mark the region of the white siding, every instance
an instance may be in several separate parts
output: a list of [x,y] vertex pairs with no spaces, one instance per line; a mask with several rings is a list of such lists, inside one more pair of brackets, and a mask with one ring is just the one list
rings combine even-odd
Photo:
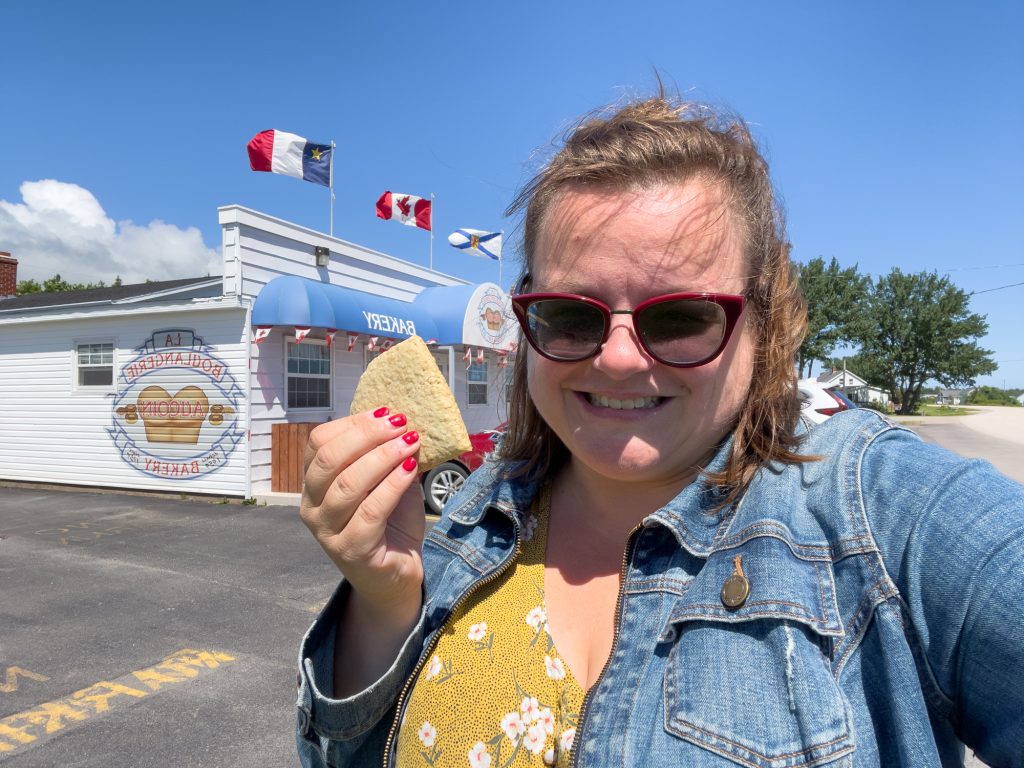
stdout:
[[[0,328],[0,476],[4,479],[246,496],[246,430],[248,419],[245,391],[247,382],[246,349],[248,343],[245,308],[179,310],[162,312],[125,310],[100,317],[79,316],[73,319],[27,318],[25,322],[5,322]],[[156,417],[127,424],[113,409],[118,390],[128,395],[131,388],[116,380],[123,367],[138,355],[137,348],[159,329],[190,329],[210,348],[209,353],[227,365],[227,375],[240,385],[239,412],[233,415],[244,436],[227,454],[227,463],[210,472],[175,476],[174,468],[199,452],[212,429],[209,419],[196,420],[196,443],[149,443],[148,435],[170,434],[145,431],[157,424]],[[113,341],[115,386],[109,390],[79,389],[75,380],[75,349],[78,342]],[[165,458],[167,467],[149,464],[158,475],[166,468],[168,476],[155,476],[136,469],[124,459],[111,434],[120,423],[143,449]],[[195,378],[174,368],[158,379],[171,397]],[[211,390],[209,403],[216,398]]]

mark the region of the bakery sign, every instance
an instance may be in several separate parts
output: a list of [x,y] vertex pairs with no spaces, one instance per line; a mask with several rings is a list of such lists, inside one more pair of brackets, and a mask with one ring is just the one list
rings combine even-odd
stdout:
[[167,329],[156,331],[136,350],[137,355],[120,368],[118,390],[112,405],[112,424],[108,431],[123,461],[144,474],[160,478],[191,479],[213,472],[224,466],[244,434],[238,422],[243,393],[225,361],[218,359],[191,329]]
[[463,344],[476,345],[502,349],[508,348],[510,343],[514,338],[515,324],[508,296],[495,285],[486,283],[478,287],[468,303],[463,334]]

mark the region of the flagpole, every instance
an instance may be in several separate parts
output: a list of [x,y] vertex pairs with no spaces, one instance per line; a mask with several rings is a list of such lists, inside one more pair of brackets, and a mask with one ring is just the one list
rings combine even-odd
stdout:
[[332,138],[331,149],[331,153],[329,169],[329,184],[330,206],[330,236],[333,237],[333,227],[334,221],[333,210],[335,197],[333,189],[333,164],[336,145]]
[[[500,251],[499,252],[498,260],[499,264],[499,279],[498,284],[502,291],[504,291],[504,287],[502,285],[502,257]],[[503,236],[505,231],[501,230],[502,244],[504,240]]]
[[431,227],[429,231],[430,233],[429,258],[429,267],[432,272],[432,249],[434,237],[433,231],[433,227],[435,219],[434,214],[435,214],[434,205],[434,193],[432,192],[430,196],[431,198],[431,210],[430,217]]

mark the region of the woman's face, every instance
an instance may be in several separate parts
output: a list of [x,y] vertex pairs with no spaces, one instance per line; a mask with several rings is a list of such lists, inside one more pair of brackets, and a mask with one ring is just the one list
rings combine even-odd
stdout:
[[[730,430],[747,394],[753,369],[754,343],[745,310],[721,356],[702,366],[686,369],[668,367],[651,358],[637,342],[631,315],[614,314],[609,338],[595,357],[574,363],[548,361],[531,349],[527,352],[529,392],[540,414],[568,448],[577,467],[609,479],[654,484],[688,482]],[[561,193],[549,211],[537,238],[530,291],[576,293],[599,299],[614,310],[631,309],[646,298],[673,292],[701,291],[742,295],[748,282],[741,234],[718,186],[698,180],[640,190],[571,190]]]

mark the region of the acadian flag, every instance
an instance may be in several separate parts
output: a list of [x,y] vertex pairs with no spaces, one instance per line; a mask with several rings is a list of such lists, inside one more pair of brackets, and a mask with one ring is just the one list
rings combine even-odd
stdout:
[[431,230],[431,200],[419,197],[386,191],[379,199],[376,204],[376,217],[386,220],[393,220],[406,225]]
[[474,256],[488,258],[500,261],[501,255],[502,232],[488,232],[480,230],[464,228],[449,235],[448,242],[454,247]]
[[332,149],[330,145],[312,143],[297,135],[277,130],[266,130],[254,136],[247,146],[251,170],[283,174],[325,186],[331,187],[331,161]]

